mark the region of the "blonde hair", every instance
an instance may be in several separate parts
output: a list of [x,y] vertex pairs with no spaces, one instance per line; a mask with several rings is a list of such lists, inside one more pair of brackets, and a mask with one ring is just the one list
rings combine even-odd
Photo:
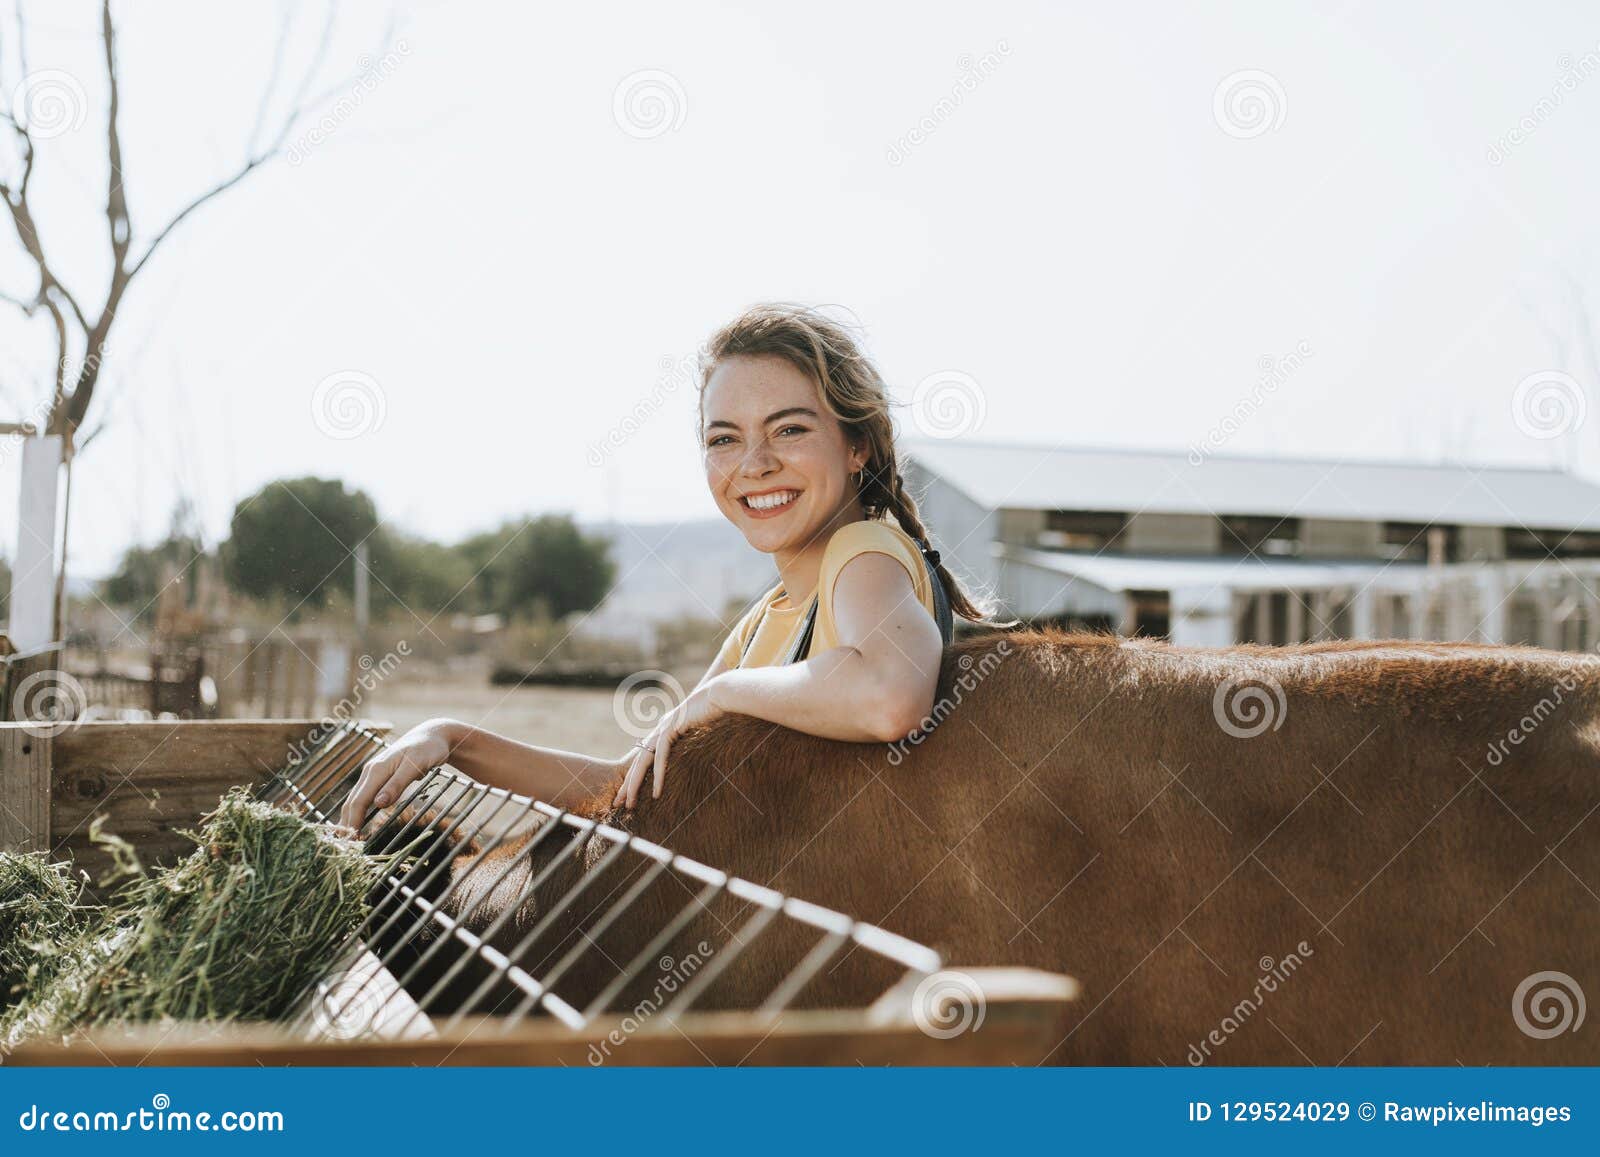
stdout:
[[[702,348],[699,359],[702,427],[704,389],[713,371],[725,359],[736,356],[771,356],[783,359],[816,382],[824,408],[841,423],[851,444],[865,447],[869,455],[859,475],[859,497],[868,518],[883,519],[888,516],[911,537],[925,543],[928,539],[914,499],[906,490],[899,463],[887,389],[881,376],[847,327],[813,308],[789,303],[764,303],[753,306],[716,332]],[[940,562],[934,567],[954,613],[974,623],[988,620],[989,614]]]

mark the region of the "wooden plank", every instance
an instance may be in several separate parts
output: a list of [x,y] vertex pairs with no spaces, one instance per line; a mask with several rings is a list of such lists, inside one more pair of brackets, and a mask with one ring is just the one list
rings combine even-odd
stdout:
[[[90,721],[55,736],[49,782],[54,799],[49,818],[49,847],[97,877],[110,866],[110,859],[88,839],[93,816],[107,815],[106,827],[132,842],[146,865],[170,863],[193,847],[179,832],[195,828],[224,792],[236,785],[256,786],[286,765],[294,748],[325,727],[323,720]],[[367,724],[380,735],[389,731],[388,723]]]
[[[988,999],[981,1026],[948,1037],[930,1035],[907,1021],[878,1022],[863,1010],[799,1010],[768,1018],[753,1012],[687,1013],[673,1026],[651,1018],[605,1018],[577,1032],[548,1019],[530,1019],[509,1029],[497,1018],[468,1018],[453,1029],[425,1039],[398,1040],[369,1037],[343,1041],[308,1041],[275,1026],[140,1026],[131,1030],[98,1030],[72,1045],[34,1043],[19,1045],[7,1062],[27,1066],[174,1065],[237,1066],[270,1065],[565,1065],[575,1067],[662,1065],[985,1065],[1039,1062],[1062,1041],[1071,996],[1019,998],[1003,992]],[[1070,1053],[1055,1058],[1070,1063]]]
[[0,851],[40,851],[50,847],[51,779],[50,775],[52,739],[49,729],[26,723],[0,723]]
[[29,722],[44,725],[69,722],[83,706],[82,690],[71,677],[61,674],[61,645],[53,642],[39,649],[7,656],[3,661],[3,676],[0,681],[5,693],[0,698],[0,721]]

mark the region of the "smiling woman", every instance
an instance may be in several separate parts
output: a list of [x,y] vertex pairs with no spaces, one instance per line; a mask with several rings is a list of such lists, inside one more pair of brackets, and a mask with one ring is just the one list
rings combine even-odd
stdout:
[[701,360],[700,435],[707,485],[720,510],[755,549],[773,557],[779,581],[739,620],[696,688],[643,740],[616,760],[527,745],[451,719],[423,723],[368,764],[344,807],[343,822],[358,828],[373,805],[386,806],[423,772],[445,762],[483,782],[517,791],[544,782],[558,769],[583,791],[615,784],[614,804],[634,807],[646,777],[660,796],[673,740],[688,728],[728,714],[747,715],[820,737],[859,742],[894,742],[912,734],[931,709],[943,646],[950,641],[952,612],[974,622],[986,616],[938,560],[901,476],[884,381],[847,328],[817,311],[792,304],[754,306],[710,338]]

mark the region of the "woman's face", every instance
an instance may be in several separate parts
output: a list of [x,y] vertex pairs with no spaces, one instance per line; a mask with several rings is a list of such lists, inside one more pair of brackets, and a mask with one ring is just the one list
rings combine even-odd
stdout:
[[702,395],[702,443],[708,486],[722,512],[756,549],[767,553],[796,552],[820,540],[844,508],[858,501],[850,475],[863,465],[865,455],[851,449],[841,424],[823,409],[817,387],[808,376],[783,359],[772,356],[737,356],[724,359],[711,374]]

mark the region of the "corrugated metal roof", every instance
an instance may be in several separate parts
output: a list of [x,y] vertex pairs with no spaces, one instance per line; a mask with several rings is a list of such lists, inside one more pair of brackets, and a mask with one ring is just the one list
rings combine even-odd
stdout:
[[1561,471],[1524,468],[1210,455],[1193,460],[1184,452],[921,440],[906,443],[906,454],[914,462],[989,509],[1068,509],[1129,512],[1283,516],[1563,529],[1600,529],[1600,487]]
[[1351,585],[1362,586],[1381,578],[1395,585],[1410,585],[1420,580],[1426,570],[1425,564],[1273,559],[1254,557],[1180,557],[1160,555],[1050,551],[1014,546],[999,546],[996,552],[1001,558],[1076,578],[1108,591],[1206,589],[1262,590],[1331,588]]

